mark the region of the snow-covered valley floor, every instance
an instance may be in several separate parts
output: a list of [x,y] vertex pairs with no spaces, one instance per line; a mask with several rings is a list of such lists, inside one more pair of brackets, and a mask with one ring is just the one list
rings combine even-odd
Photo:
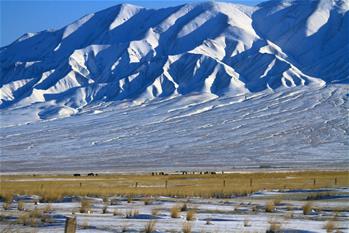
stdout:
[[[78,198],[66,198],[65,202],[54,203],[50,204],[44,203],[32,204],[35,197],[17,196],[16,203],[12,204],[9,210],[1,210],[0,228],[5,232],[12,232],[4,230],[19,230],[19,232],[63,232],[65,220],[65,216],[76,216],[78,225],[77,232],[143,232],[145,226],[151,221],[155,222],[155,232],[183,232],[183,225],[190,225],[192,232],[223,232],[264,232],[272,226],[282,230],[278,232],[328,232],[332,229],[337,232],[348,232],[349,210],[349,191],[346,187],[322,190],[274,191],[261,191],[246,197],[239,197],[222,199],[182,198],[165,197],[151,198],[135,198],[131,199],[120,197],[112,197],[107,199],[97,198],[88,198],[91,208],[91,213],[79,213],[81,204]],[[51,217],[49,222],[36,227],[24,226],[19,223],[21,216],[25,211],[17,211],[17,203],[24,199],[24,208],[28,211],[36,208],[47,211],[46,215]],[[315,192],[324,193],[328,195],[313,201],[308,201],[305,199]],[[171,217],[173,207],[182,208],[185,203],[188,210],[179,211],[178,219]],[[275,208],[270,212],[266,212],[266,206],[269,201],[275,203]],[[310,211],[306,214],[302,213],[307,202],[311,204]],[[189,221],[186,220],[188,214],[192,209],[195,213],[193,219]],[[103,207],[107,207],[104,214]]]

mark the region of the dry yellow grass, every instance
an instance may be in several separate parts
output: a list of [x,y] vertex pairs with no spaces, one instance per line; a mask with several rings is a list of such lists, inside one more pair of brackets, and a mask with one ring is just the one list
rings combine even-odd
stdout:
[[49,213],[53,212],[54,209],[53,209],[51,204],[47,204],[43,209],[44,214],[45,213]]
[[186,219],[187,221],[191,221],[195,219],[196,214],[195,210],[190,210],[187,212]]
[[274,198],[273,202],[275,206],[280,205],[282,200],[279,198],[275,199]]
[[149,221],[145,226],[143,232],[146,233],[151,233],[155,231],[156,221],[152,220],[154,221]]
[[29,225],[29,217],[30,219],[29,213],[23,213],[19,215],[17,222],[20,224],[25,225]]
[[24,202],[23,201],[19,201],[17,205],[17,210],[22,211],[24,210]]
[[182,228],[182,232],[185,233],[191,233],[192,231],[192,227],[191,223],[187,222],[184,222]]
[[[233,195],[242,195],[263,189],[315,189],[327,187],[345,186],[349,186],[349,180],[348,171],[305,171],[301,172],[267,172],[245,173],[228,173],[211,175],[207,174],[203,175],[195,174],[186,175],[172,174],[165,176],[153,176],[150,174],[137,174],[133,175],[113,174],[101,174],[96,177],[86,177],[88,176],[75,177],[67,175],[38,175],[34,176],[24,175],[8,175],[0,176],[0,183],[1,187],[0,196],[5,199],[10,199],[13,194],[35,194],[41,196],[43,202],[52,202],[60,199],[65,195],[88,196],[95,196],[106,197],[114,195],[128,196],[132,202],[131,197],[139,195],[148,196],[156,196],[163,195],[167,196],[186,197],[196,196],[203,197],[229,197]],[[317,183],[314,186],[314,177]]]
[[135,216],[139,215],[139,210],[135,209],[130,209],[132,210],[127,210],[125,214],[126,218],[131,218]]
[[327,233],[330,233],[334,232],[337,227],[335,222],[331,220],[330,220],[326,222],[324,226],[324,229],[325,227]]
[[303,205],[302,210],[303,208],[303,213],[304,215],[308,215],[311,214],[312,210],[313,210],[313,206],[312,202],[307,202],[307,203]]
[[269,220],[269,230],[267,230],[267,233],[274,233],[281,232],[282,223],[281,225],[281,223],[274,220]]
[[180,208],[177,206],[173,206],[170,210],[171,219],[172,218],[179,218],[180,214]]
[[147,198],[145,199],[144,200],[144,205],[149,205],[153,203],[153,200],[148,198]]
[[3,204],[3,209],[5,210],[9,210],[11,205],[11,203],[5,202]]
[[18,218],[17,223],[24,225],[30,226],[34,227],[40,224],[51,223],[52,221],[52,219],[50,215],[44,213],[43,210],[35,208],[35,209],[32,210],[28,212],[21,213]]
[[275,205],[273,201],[268,201],[265,206],[265,212],[270,213],[274,212],[275,210]]
[[88,200],[85,199],[81,201],[80,213],[89,213],[87,212],[91,211],[91,202]]

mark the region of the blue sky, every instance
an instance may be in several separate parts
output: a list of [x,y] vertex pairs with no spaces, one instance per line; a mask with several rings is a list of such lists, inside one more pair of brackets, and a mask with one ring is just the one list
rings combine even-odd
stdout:
[[[137,0],[124,1],[118,0],[72,0],[74,1],[62,0],[0,0],[1,16],[0,20],[1,30],[1,35],[0,46],[4,46],[9,44],[22,35],[27,32],[36,32],[48,29],[58,29],[70,23],[84,15],[90,13],[118,4],[125,2],[150,8],[158,8],[183,4],[189,2],[198,2],[198,0],[186,0],[188,1],[174,0],[157,1]],[[241,3],[251,5],[255,5],[263,0],[224,0],[227,2]]]

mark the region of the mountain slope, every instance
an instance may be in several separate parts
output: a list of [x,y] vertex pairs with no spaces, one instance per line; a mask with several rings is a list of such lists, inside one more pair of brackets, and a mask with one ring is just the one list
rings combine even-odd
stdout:
[[[122,172],[196,170],[226,170],[265,167],[288,169],[321,169],[340,168],[347,169],[349,162],[348,152],[349,148],[348,140],[349,126],[347,111],[349,102],[347,94],[349,89],[337,84],[318,89],[310,86],[301,86],[272,93],[260,92],[252,95],[214,98],[207,96],[189,94],[184,97],[152,101],[144,104],[130,107],[126,105],[111,102],[88,106],[75,116],[56,120],[44,120],[28,124],[24,119],[32,112],[30,108],[5,111],[2,116],[2,127],[0,131],[1,172],[63,172],[89,171],[104,172],[111,171]],[[13,126],[14,118],[23,124]]]
[[196,93],[207,93],[216,96],[243,94],[309,84],[319,86],[332,82],[347,83],[349,75],[348,41],[348,2],[341,0],[302,1],[280,0],[266,2],[256,7],[250,7],[227,3],[215,3],[209,2],[190,4],[156,10],[143,8],[127,4],[118,5],[96,13],[88,15],[59,30],[26,34],[8,46],[0,48],[1,74],[0,108],[15,108],[29,106],[36,103],[37,116],[41,118],[52,116],[74,114],[87,105],[100,102],[127,100],[142,102],[154,99]]
[[276,0],[260,4],[260,8],[254,13],[253,17],[254,27],[260,36],[266,38],[281,47],[286,54],[306,73],[312,76],[318,77],[328,82],[343,82],[348,83],[349,58],[348,54],[349,50],[349,2],[345,0],[302,1],[290,0]]
[[348,16],[349,2],[344,0],[301,1],[293,0],[273,0],[251,7],[227,3],[199,3],[154,10],[126,4],[120,5],[86,16],[59,30],[26,34],[8,46],[0,48],[1,77],[0,82],[0,132],[1,172],[41,171],[45,172],[83,170],[112,171],[197,170],[226,170],[264,167],[297,169],[308,168],[348,168],[349,134],[348,110],[349,86]]

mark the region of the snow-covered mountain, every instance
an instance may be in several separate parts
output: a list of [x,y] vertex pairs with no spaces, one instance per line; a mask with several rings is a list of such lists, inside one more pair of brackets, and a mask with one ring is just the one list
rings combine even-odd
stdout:
[[84,17],[62,29],[25,35],[8,46],[1,48],[0,135],[1,172],[82,170],[127,171],[198,169],[228,170],[238,168],[265,166],[291,168],[348,167],[349,52],[349,0],[300,1],[296,0],[274,0],[252,7],[226,3],[205,2],[154,10],[123,4]]
[[87,105],[102,102],[126,100],[143,102],[149,100],[195,93],[204,93],[219,96],[227,95],[231,96],[305,85],[323,85],[327,83],[348,83],[349,75],[349,2],[344,0],[301,1],[297,0],[272,0],[253,7],[227,3],[208,2],[188,4],[161,9],[149,9],[127,4],[118,5],[93,14],[89,14],[59,30],[44,31],[36,33],[27,33],[11,44],[0,49],[1,74],[0,87],[0,108],[7,109],[29,106],[35,104],[39,118],[60,115],[69,115],[77,112]]

